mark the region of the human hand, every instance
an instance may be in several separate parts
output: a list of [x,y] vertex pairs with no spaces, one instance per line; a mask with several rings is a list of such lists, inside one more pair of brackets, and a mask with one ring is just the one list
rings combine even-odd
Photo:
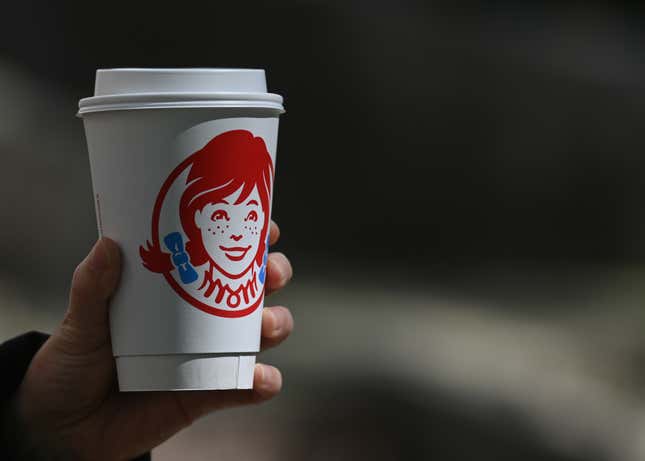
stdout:
[[[120,254],[117,245],[106,237],[98,241],[88,256],[79,265],[73,275],[68,310],[62,323],[34,357],[15,398],[14,409],[31,455],[57,460],[128,460],[149,451],[198,418],[217,409],[260,402],[270,399],[279,392],[282,382],[280,371],[272,366],[256,364],[253,390],[143,392],[119,393],[109,333],[108,300],[115,290],[120,276]],[[293,318],[286,307],[269,307],[264,309],[262,320],[262,348],[274,347],[288,337],[293,327]],[[287,258],[280,253],[271,253],[268,258],[266,288],[267,294],[285,287],[292,275],[292,268]],[[280,235],[277,225],[271,222],[270,243],[275,243]]]

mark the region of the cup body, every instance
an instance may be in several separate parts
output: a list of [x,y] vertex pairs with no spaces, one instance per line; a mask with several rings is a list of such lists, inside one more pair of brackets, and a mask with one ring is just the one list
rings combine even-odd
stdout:
[[118,289],[111,301],[110,322],[113,353],[116,360],[120,390],[125,391],[154,390],[242,389],[252,387],[255,356],[259,349],[270,218],[276,156],[279,110],[249,107],[200,107],[190,106],[97,111],[83,115],[89,155],[99,235],[113,239],[122,250],[122,274]]

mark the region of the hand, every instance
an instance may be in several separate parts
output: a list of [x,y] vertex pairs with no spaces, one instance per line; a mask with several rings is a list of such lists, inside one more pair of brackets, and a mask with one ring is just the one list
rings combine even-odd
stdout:
[[[279,392],[282,382],[280,371],[269,365],[256,364],[253,390],[119,393],[115,365],[110,342],[108,314],[108,302],[118,283],[120,272],[120,254],[117,245],[106,237],[98,241],[90,253],[74,272],[70,293],[69,308],[62,323],[35,356],[16,395],[14,406],[19,423],[32,450],[43,455],[46,459],[115,460],[131,459],[152,449],[201,416],[221,408],[261,402],[271,398]],[[262,348],[273,347],[286,339],[293,327],[293,318],[286,307],[264,308],[262,320]],[[287,258],[279,253],[271,253],[268,260],[266,286],[267,294],[286,286],[292,275],[292,268]],[[277,225],[271,222],[270,243],[275,243],[280,235]]]

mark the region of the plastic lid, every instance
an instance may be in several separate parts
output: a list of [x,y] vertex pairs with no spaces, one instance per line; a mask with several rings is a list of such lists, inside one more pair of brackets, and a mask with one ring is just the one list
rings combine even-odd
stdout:
[[157,108],[213,107],[256,108],[264,108],[284,112],[281,95],[267,93],[265,74],[263,69],[195,68],[156,69],[152,68],[122,68],[118,69],[97,69],[94,96],[80,100],[78,116],[100,111]]

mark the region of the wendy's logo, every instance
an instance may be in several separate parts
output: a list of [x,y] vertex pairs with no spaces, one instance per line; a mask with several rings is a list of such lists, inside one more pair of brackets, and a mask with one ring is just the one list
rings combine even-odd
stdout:
[[270,204],[274,170],[272,159],[262,139],[245,130],[232,130],[214,137],[201,149],[189,156],[172,171],[162,186],[156,200],[152,216],[152,239],[139,249],[144,266],[150,271],[162,274],[171,287],[187,302],[205,312],[222,317],[242,317],[255,311],[263,299],[267,257]]

